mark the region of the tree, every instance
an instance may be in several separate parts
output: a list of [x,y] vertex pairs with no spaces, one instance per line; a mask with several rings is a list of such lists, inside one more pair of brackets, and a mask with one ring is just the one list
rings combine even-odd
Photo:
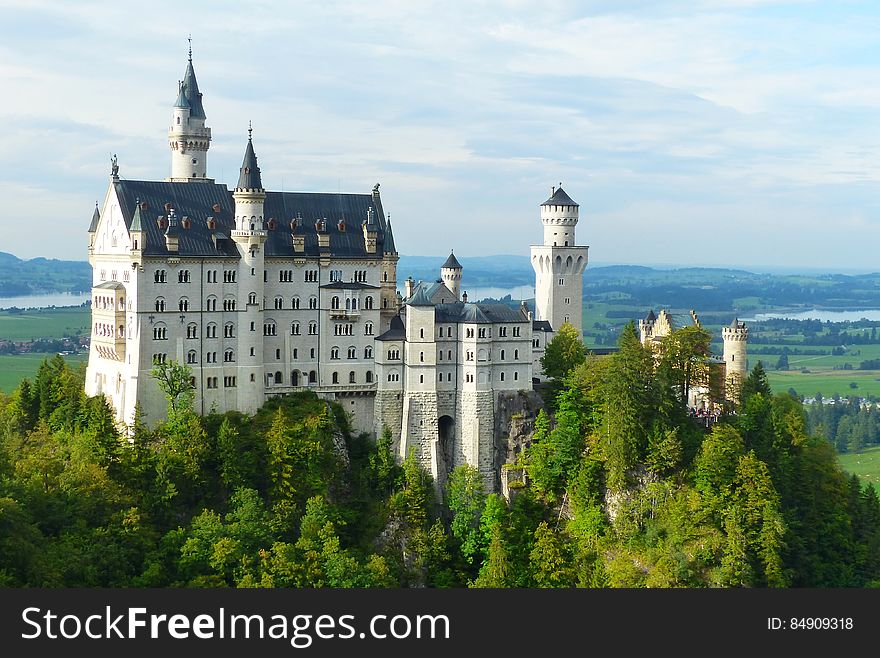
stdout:
[[766,374],[761,361],[759,361],[742,384],[740,392],[740,398],[744,403],[750,397],[755,394],[760,394],[769,399],[772,395],[772,390],[767,379]]
[[482,553],[480,527],[481,514],[485,505],[486,497],[482,477],[478,469],[469,465],[463,465],[455,468],[450,475],[446,488],[447,504],[452,515],[451,528],[452,535],[460,542],[462,555],[469,564],[473,564]]
[[179,410],[192,410],[194,395],[194,389],[192,383],[192,370],[188,365],[179,363],[173,360],[166,362],[156,363],[150,372],[169,402],[171,415]]
[[370,454],[369,459],[370,472],[377,492],[387,495],[398,486],[402,475],[402,469],[397,463],[393,450],[393,438],[390,430],[386,425],[376,444],[375,451]]
[[776,366],[776,370],[785,371],[789,370],[789,361],[787,353],[783,352],[777,361]]
[[529,557],[532,570],[532,576],[535,586],[541,588],[548,588],[571,587],[574,583],[574,574],[569,553],[566,542],[545,522],[541,522],[535,532],[535,542]]
[[477,588],[504,588],[513,586],[512,569],[502,535],[500,526],[493,527],[488,548],[488,556],[480,570],[479,575],[471,586]]
[[549,402],[553,402],[556,394],[562,387],[562,381],[570,371],[586,360],[586,350],[582,337],[572,324],[565,322],[558,330],[555,336],[546,344],[544,354],[541,359],[541,365],[545,376],[552,380]]

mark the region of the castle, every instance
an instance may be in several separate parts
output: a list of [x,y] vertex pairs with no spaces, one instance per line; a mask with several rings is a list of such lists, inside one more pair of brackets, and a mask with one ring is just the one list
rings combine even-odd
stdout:
[[[717,376],[722,384],[724,398],[729,401],[736,400],[743,382],[748,375],[747,346],[749,331],[745,323],[735,318],[730,325],[722,328],[723,353],[721,357],[710,357],[709,363],[713,371],[712,376]],[[664,309],[655,315],[653,310],[649,311],[648,315],[637,323],[642,344],[656,352],[661,349],[662,339],[672,333],[676,324],[671,314]],[[699,385],[690,388],[688,406],[694,409],[709,409],[721,401],[711,399],[709,386]],[[690,316],[692,325],[698,327],[702,326],[696,312],[692,310]]]
[[397,290],[397,253],[391,225],[383,210],[378,184],[367,194],[276,192],[264,190],[250,128],[238,182],[233,191],[208,177],[207,155],[212,139],[190,52],[167,132],[172,171],[165,181],[123,180],[114,155],[109,189],[94,212],[89,230],[89,260],[93,270],[91,341],[85,392],[104,395],[113,406],[119,425],[132,425],[137,405],[148,423],[165,415],[166,401],[150,371],[156,363],[175,361],[189,365],[197,412],[256,411],[268,398],[306,389],[340,404],[350,413],[354,430],[378,433],[389,427],[403,456],[412,450],[441,482],[450,468],[465,463],[479,467],[489,485],[495,482],[492,449],[499,397],[533,389],[545,345],[563,321],[582,326],[582,275],[587,264],[587,247],[575,245],[578,206],[559,185],[540,207],[544,243],[530,248],[536,276],[536,313],[499,304],[470,303],[462,289],[462,267],[451,253],[436,282],[406,282],[405,295]]

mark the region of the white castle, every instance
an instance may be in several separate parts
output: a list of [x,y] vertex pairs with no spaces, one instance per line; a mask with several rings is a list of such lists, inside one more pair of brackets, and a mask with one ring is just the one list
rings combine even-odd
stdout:
[[197,412],[236,410],[253,414],[268,398],[308,389],[345,407],[356,430],[377,434],[389,427],[403,457],[412,450],[441,482],[450,468],[466,463],[478,466],[490,485],[497,481],[493,449],[498,398],[530,390],[540,375],[540,356],[554,332],[565,320],[582,329],[582,275],[587,263],[587,247],[575,246],[578,205],[558,186],[540,208],[545,241],[530,250],[536,277],[536,314],[501,304],[469,303],[462,289],[462,267],[451,254],[435,283],[407,281],[404,296],[397,291],[397,252],[390,223],[383,210],[378,184],[367,195],[265,191],[250,131],[235,190],[208,178],[207,154],[212,140],[190,53],[168,130],[172,174],[164,181],[123,180],[114,155],[110,186],[89,227],[89,261],[93,268],[91,343],[85,392],[106,395],[121,426],[132,425],[137,404],[148,423],[164,417],[167,402],[150,372],[156,363],[173,360],[190,366]]

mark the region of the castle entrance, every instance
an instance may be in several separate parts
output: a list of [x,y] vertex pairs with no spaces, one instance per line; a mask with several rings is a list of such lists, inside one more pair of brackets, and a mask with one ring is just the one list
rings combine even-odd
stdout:
[[455,424],[454,419],[448,415],[443,415],[438,418],[438,433],[440,452],[443,459],[442,479],[444,483],[454,466]]

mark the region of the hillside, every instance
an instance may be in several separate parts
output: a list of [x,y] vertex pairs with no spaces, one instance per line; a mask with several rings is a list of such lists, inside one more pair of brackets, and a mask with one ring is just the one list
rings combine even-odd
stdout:
[[0,252],[0,296],[11,296],[58,292],[78,292],[91,289],[91,266],[86,262],[39,258],[24,260],[5,252]]

